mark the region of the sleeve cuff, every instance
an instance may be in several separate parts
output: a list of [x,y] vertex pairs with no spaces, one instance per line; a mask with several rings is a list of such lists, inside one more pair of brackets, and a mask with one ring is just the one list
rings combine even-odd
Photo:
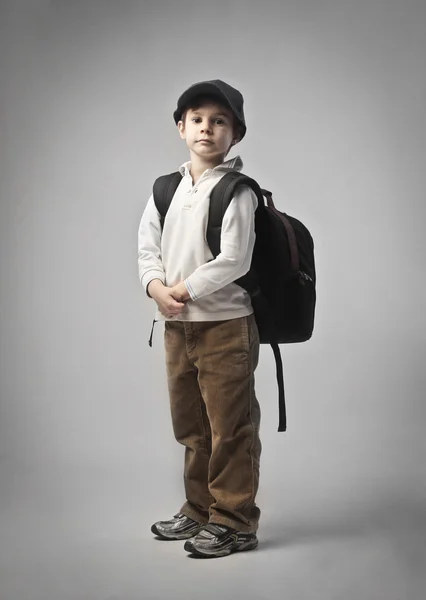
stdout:
[[162,272],[158,272],[150,271],[150,272],[145,274],[141,281],[142,285],[144,288],[147,295],[147,296],[151,298],[150,294],[148,292],[148,287],[149,283],[155,279],[159,279],[163,284],[164,285],[165,284],[164,279],[164,275]]
[[185,279],[184,282],[192,301],[198,300],[197,299],[197,297],[189,281],[189,279]]

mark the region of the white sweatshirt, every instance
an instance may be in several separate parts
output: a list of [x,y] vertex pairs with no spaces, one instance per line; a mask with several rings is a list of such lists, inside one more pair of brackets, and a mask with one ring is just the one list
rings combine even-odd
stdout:
[[229,171],[241,170],[243,166],[242,159],[238,156],[212,169],[206,170],[194,186],[190,173],[191,161],[184,163],[179,169],[183,176],[168,210],[162,233],[160,223],[160,217],[151,194],[141,219],[138,234],[138,257],[139,277],[145,292],[150,281],[158,278],[166,285],[171,287],[183,280],[191,297],[180,314],[172,319],[166,318],[156,309],[155,320],[202,321],[226,320],[249,315],[253,312],[250,297],[246,291],[233,282],[249,271],[255,239],[254,214],[257,207],[257,196],[248,186],[240,186],[224,215],[221,234],[220,253],[214,260],[206,240],[210,193],[219,180]]

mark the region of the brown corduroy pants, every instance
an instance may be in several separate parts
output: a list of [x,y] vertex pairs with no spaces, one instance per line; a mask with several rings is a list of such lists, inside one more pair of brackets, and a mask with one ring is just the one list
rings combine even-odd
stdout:
[[259,359],[259,336],[254,314],[248,316],[224,321],[196,322],[165,321],[165,344],[166,364],[173,430],[177,441],[185,447],[184,468],[184,480],[186,501],[179,512],[201,523],[213,522],[226,525],[248,534],[257,531],[260,511],[255,502],[259,484],[259,470],[261,443],[259,438],[260,410],[254,387],[254,373]]

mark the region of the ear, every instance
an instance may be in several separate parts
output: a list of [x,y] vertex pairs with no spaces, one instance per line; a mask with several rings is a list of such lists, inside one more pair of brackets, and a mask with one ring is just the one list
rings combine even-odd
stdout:
[[231,146],[231,147],[235,145],[240,142],[241,139],[240,134],[238,128],[234,128],[234,132],[232,141]]
[[186,139],[185,128],[184,122],[183,121],[179,121],[177,125],[178,127],[181,139]]

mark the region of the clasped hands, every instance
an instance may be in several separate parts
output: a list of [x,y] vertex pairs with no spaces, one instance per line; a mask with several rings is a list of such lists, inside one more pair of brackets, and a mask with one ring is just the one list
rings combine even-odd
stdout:
[[181,313],[187,301],[190,300],[190,296],[184,282],[182,281],[172,287],[165,286],[159,279],[154,279],[149,283],[148,288],[149,295],[153,298],[156,303],[161,314],[167,318],[171,318]]

